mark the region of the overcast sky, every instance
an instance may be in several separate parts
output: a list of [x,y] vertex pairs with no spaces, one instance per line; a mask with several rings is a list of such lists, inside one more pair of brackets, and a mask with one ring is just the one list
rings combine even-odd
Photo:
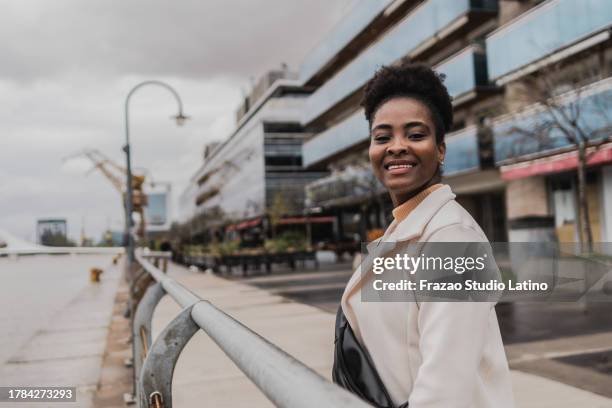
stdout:
[[134,166],[148,168],[156,180],[172,182],[176,198],[200,165],[202,148],[207,141],[225,138],[234,127],[234,112],[243,92],[249,89],[250,79],[285,62],[296,70],[303,58],[350,9],[356,0],[36,0],[3,1],[0,7],[0,133],[2,141],[0,152],[0,227],[22,238],[34,240],[36,219],[47,217],[64,217],[68,219],[69,236],[78,240],[83,222],[86,234],[97,241],[106,228],[120,229],[123,222],[120,196],[99,172],[87,174],[91,166],[86,160],[71,160],[63,163],[61,159],[85,148],[98,149],[123,165],[124,157],[120,149],[124,141],[123,103],[128,90],[143,79],[159,79],[172,85],[182,97],[186,113],[193,118],[180,129],[168,118],[176,112],[176,104],[167,91],[154,87],[142,88],[133,98],[130,106],[131,136]]

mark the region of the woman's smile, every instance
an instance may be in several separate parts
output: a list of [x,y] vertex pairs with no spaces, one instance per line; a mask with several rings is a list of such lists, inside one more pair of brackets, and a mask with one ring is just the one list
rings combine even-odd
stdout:
[[415,160],[390,160],[385,164],[383,165],[384,169],[391,175],[399,175],[412,174],[413,170],[418,164]]

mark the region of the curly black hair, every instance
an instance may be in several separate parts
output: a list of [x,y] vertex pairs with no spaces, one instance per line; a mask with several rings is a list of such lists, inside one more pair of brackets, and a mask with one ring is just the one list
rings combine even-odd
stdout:
[[403,63],[397,66],[383,66],[377,70],[375,74],[366,85],[361,105],[364,109],[366,118],[371,126],[375,113],[383,103],[395,97],[407,97],[414,98],[424,103],[430,110],[435,127],[437,143],[442,143],[445,134],[451,127],[453,120],[453,113],[451,99],[446,88],[443,83],[444,75],[437,73],[424,64],[417,64]]

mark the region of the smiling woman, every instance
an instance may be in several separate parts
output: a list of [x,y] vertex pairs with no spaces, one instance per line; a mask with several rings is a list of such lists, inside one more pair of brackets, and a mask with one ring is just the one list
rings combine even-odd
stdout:
[[[369,286],[374,279],[374,258],[391,258],[411,250],[417,242],[420,249],[433,242],[460,243],[456,248],[464,248],[466,242],[487,242],[486,236],[470,214],[454,200],[455,196],[449,186],[441,184],[442,167],[446,150],[444,136],[451,126],[453,117],[451,100],[440,76],[427,66],[404,64],[380,68],[366,86],[362,104],[370,127],[369,157],[374,174],[387,189],[394,204],[393,221],[382,238],[368,246],[368,255],[354,273],[344,291],[336,322],[335,359],[333,373],[334,381],[378,407],[514,407],[510,376],[493,302],[388,302],[381,301],[369,302],[359,295],[360,289]],[[390,242],[403,245],[385,246],[381,242]]]

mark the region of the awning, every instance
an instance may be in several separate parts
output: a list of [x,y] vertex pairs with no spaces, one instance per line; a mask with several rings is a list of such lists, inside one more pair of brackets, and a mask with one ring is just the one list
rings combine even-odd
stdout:
[[237,231],[255,227],[261,224],[262,220],[262,217],[257,217],[257,218],[240,222],[240,223],[233,224],[227,227],[225,231]]
[[[541,175],[553,174],[576,169],[578,166],[578,151],[572,151],[565,153],[510,165],[500,166],[501,178],[507,181]],[[587,163],[588,167],[608,163],[612,163],[612,142],[601,146],[592,154]],[[593,152],[592,148],[586,151]]]
[[278,225],[285,225],[304,224],[311,223],[309,224],[326,223],[332,223],[336,220],[334,216],[315,216],[313,217],[290,217],[281,219],[278,223]]

